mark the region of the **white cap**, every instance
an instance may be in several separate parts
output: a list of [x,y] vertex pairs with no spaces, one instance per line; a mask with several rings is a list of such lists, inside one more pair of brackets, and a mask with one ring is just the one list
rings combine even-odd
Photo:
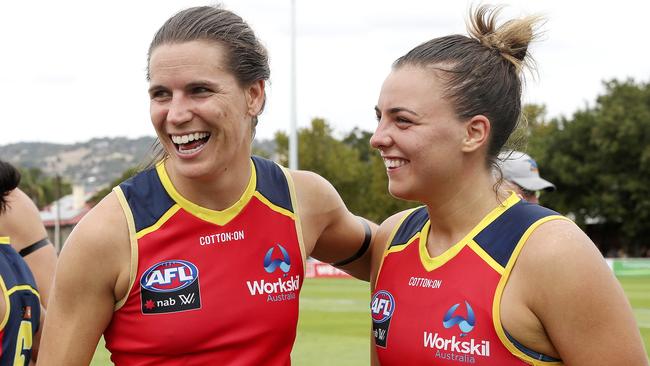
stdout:
[[552,191],[556,189],[555,185],[548,181],[540,177],[537,164],[533,158],[523,152],[515,151],[509,152],[504,152],[499,155],[499,164],[503,174],[503,178],[512,182],[527,190],[534,191],[544,190],[548,191]]

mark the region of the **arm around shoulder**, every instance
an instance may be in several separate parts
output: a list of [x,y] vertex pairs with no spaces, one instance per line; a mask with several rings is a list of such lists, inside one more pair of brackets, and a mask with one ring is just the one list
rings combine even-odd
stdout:
[[130,242],[127,224],[115,194],[111,193],[86,215],[73,231],[62,250],[57,268],[51,300],[48,309],[48,318],[44,329],[38,365],[86,365],[90,363],[98,341],[111,319],[117,298],[123,296],[129,283]]
[[526,277],[530,279],[530,308],[542,323],[553,345],[566,365],[648,365],[648,361],[631,307],[619,283],[593,243],[575,224],[564,220],[556,220],[542,224],[530,237],[520,258],[521,264],[526,268]]
[[370,266],[370,253],[368,248],[376,231],[377,225],[369,220],[356,216],[348,210],[345,204],[336,190],[329,182],[317,174],[306,171],[290,171],[295,185],[298,204],[298,211],[301,221],[306,254],[327,263],[340,263],[340,268],[360,279],[368,281]]

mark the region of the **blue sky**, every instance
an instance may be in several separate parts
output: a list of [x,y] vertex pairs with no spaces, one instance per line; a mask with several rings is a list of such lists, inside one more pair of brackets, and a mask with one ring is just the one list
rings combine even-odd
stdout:
[[[28,141],[68,143],[106,136],[135,137],[154,134],[149,120],[147,86],[144,75],[147,47],[155,31],[172,14],[185,7],[213,3],[204,1],[150,0],[134,1],[118,0],[102,2],[69,0],[53,1],[40,0],[27,2],[5,1],[0,4],[0,37],[3,47],[0,65],[1,144]],[[389,72],[392,61],[423,41],[452,33],[465,33],[464,20],[471,2],[447,0],[442,1],[332,0],[297,0],[297,111],[299,127],[308,126],[311,118],[320,117],[327,119],[339,135],[356,127],[371,131],[376,124],[373,110],[383,80]],[[546,103],[550,117],[566,115],[593,103],[597,95],[603,91],[602,80],[633,77],[638,81],[650,82],[650,49],[647,45],[646,19],[650,9],[650,1],[618,0],[614,8],[611,1],[514,1],[506,1],[505,17],[539,12],[548,18],[542,40],[531,48],[538,64],[539,76],[528,79],[524,102]],[[266,109],[260,119],[257,136],[270,139],[277,130],[288,130],[290,115],[290,0],[225,0],[224,5],[248,20],[270,52],[272,73]]]

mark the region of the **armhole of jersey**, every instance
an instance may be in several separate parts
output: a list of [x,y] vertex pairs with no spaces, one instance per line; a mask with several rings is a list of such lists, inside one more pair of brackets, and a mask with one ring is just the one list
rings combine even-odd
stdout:
[[113,189],[125,215],[129,232],[130,246],[130,260],[129,281],[129,285],[125,296],[116,303],[114,307],[114,311],[119,310],[125,303],[131,293],[137,272],[138,262],[138,250],[135,226],[133,215],[123,192],[119,186],[118,186]]
[[[1,275],[0,278],[0,289],[2,292],[2,297],[4,298],[5,304],[5,311],[3,315],[2,320],[0,323],[0,332],[3,331],[8,321],[9,316],[11,308],[10,300],[9,298],[8,289],[7,289],[3,279]],[[0,344],[0,349],[2,349],[2,347]]]
[[500,305],[503,292],[509,278],[512,270],[516,262],[523,247],[534,230],[538,228],[541,224],[554,220],[563,220],[572,221],[565,217],[558,215],[550,215],[542,218],[531,224],[519,240],[506,266],[502,276],[499,282],[494,296],[492,314],[494,328],[502,344],[514,355],[530,365],[537,366],[542,366],[563,365],[562,362],[541,361],[533,358],[527,355],[513,344],[506,335],[504,328],[501,322],[500,313]]
[[385,258],[389,254],[389,250],[393,240],[397,232],[402,225],[405,220],[417,209],[421,207],[421,206],[413,208],[406,211],[392,230],[386,243],[385,242],[385,247],[377,274],[375,281],[375,286],[377,282],[378,283]]
[[307,260],[305,247],[303,237],[301,222],[301,218],[299,210],[299,206],[295,189],[294,183],[290,173],[287,169],[283,167],[278,164],[278,165],[286,177],[295,218],[294,220],[297,238],[299,243],[300,250],[302,255],[303,274],[307,273],[306,272],[306,260]]

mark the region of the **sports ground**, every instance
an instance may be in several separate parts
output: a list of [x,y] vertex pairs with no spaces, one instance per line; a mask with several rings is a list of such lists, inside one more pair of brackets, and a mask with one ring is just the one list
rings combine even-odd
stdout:
[[[368,365],[369,331],[370,327],[369,312],[369,298],[368,283],[349,279],[319,279],[306,279],[301,292],[301,311],[297,338],[292,357],[292,363],[296,365],[332,365],[347,366]],[[647,351],[650,351],[650,276],[626,276],[619,279],[632,305]],[[107,352],[101,343],[91,365],[96,366],[112,365]]]

